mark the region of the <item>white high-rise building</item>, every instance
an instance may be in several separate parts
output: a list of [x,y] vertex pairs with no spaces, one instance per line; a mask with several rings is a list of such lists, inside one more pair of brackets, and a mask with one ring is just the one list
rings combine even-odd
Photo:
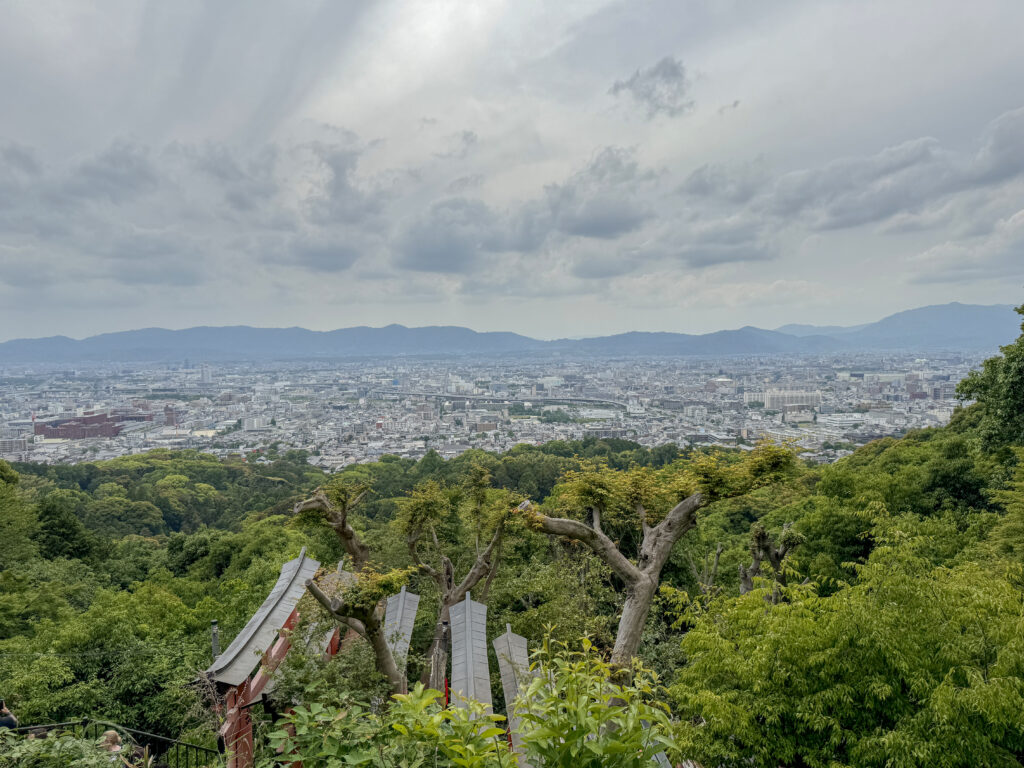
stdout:
[[771,410],[780,410],[785,406],[804,406],[812,408],[820,405],[822,401],[821,391],[780,390],[776,389],[763,392],[744,392],[744,402],[748,404],[754,402],[762,402],[765,408]]

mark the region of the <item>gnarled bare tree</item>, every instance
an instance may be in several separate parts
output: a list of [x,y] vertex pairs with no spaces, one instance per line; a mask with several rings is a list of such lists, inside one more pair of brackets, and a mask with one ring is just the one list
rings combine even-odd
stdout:
[[[618,473],[599,470],[576,474],[570,478],[567,498],[576,504],[582,520],[565,517],[551,517],[534,508],[525,511],[534,527],[545,533],[585,545],[626,584],[625,599],[611,659],[613,663],[626,667],[638,650],[645,623],[660,582],[662,570],[675,545],[685,533],[696,526],[696,514],[704,499],[701,493],[692,493],[675,502],[656,526],[649,523],[648,501],[659,494],[652,492],[653,476],[647,472]],[[639,525],[642,537],[634,562],[603,529],[603,520],[611,511],[618,519],[625,513],[632,513],[633,521]],[[626,485],[616,487],[624,478]]]
[[[373,649],[377,668],[388,680],[393,693],[407,693],[407,681],[404,669],[400,668],[385,637],[383,604],[376,600],[370,602],[345,599],[343,589],[340,595],[328,595],[313,579],[306,582],[307,589],[335,620],[366,638]],[[316,515],[322,519],[334,530],[351,562],[352,570],[358,577],[369,563],[370,550],[351,526],[348,514],[365,496],[369,489],[365,485],[335,483],[327,489],[318,488],[312,497],[297,504],[294,509],[296,514]]]
[[377,669],[387,678],[393,694],[408,693],[407,678],[404,670],[400,668],[385,635],[384,628],[383,605],[379,602],[369,605],[346,601],[343,597],[331,597],[324,592],[313,579],[306,582],[308,590],[327,612],[341,624],[349,627],[368,640],[374,652]]
[[[447,668],[451,607],[464,600],[467,594],[486,578],[484,589],[476,598],[484,603],[500,561],[500,548],[505,522],[505,514],[498,518],[488,544],[482,546],[481,532],[484,528],[484,507],[486,503],[486,489],[489,478],[485,469],[482,474],[474,470],[468,489],[474,520],[474,561],[464,577],[457,582],[454,563],[444,551],[437,533],[437,526],[451,510],[451,499],[446,490],[434,481],[426,481],[417,487],[403,505],[402,521],[411,558],[416,567],[436,583],[438,590],[438,615],[433,639],[428,653],[429,665],[423,676],[423,683],[438,690],[443,684]],[[428,563],[423,551],[426,539],[435,563]]]
[[784,561],[803,541],[803,537],[791,527],[791,523],[785,524],[779,537],[779,543],[777,547],[767,531],[759,521],[752,526],[750,548],[752,560],[750,567],[739,564],[740,594],[748,594],[754,587],[754,579],[762,575],[762,563],[767,560],[771,568],[774,584],[770,598],[773,603],[777,603],[781,596],[780,587],[787,586],[787,577],[784,566]]
[[718,543],[712,559],[710,552],[705,552],[702,566],[699,570],[692,556],[688,552],[687,559],[693,576],[702,596],[710,599],[720,592],[720,587],[716,584],[720,558],[724,548],[724,544]]

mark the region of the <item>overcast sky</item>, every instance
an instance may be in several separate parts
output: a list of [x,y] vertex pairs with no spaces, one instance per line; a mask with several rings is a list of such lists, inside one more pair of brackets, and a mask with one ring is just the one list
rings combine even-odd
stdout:
[[1020,0],[606,2],[313,0],[8,1],[0,9],[0,338],[90,334],[138,327],[243,324],[325,329],[364,324],[455,324],[552,338],[640,330],[700,331],[791,322],[859,323],[914,306],[951,301],[1016,304],[1024,301],[1024,7]]

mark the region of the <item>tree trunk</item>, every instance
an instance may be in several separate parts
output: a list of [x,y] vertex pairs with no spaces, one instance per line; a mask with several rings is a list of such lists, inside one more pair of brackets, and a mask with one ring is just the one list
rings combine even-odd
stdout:
[[383,627],[376,614],[367,621],[365,635],[373,649],[378,668],[387,678],[393,694],[404,694],[408,692],[408,688],[406,676],[399,668],[385,636]]
[[450,637],[450,606],[447,602],[443,602],[435,629],[435,634],[427,655],[428,665],[420,680],[428,687],[437,690],[443,690],[444,681],[446,677],[448,657],[448,644]]
[[[459,584],[455,583],[454,566],[449,558],[442,553],[438,569],[421,561],[417,550],[418,538],[414,537],[408,539],[409,551],[418,568],[434,580],[439,589],[439,612],[433,640],[427,656],[429,665],[421,677],[421,682],[436,690],[441,690],[447,673],[450,614],[451,607],[465,599],[466,595],[487,575],[488,587],[499,564],[499,556],[495,554],[502,538],[506,518],[502,517],[489,544],[485,550],[477,552],[476,560],[465,577]],[[438,545],[436,534],[433,541]]]
[[611,659],[613,664],[623,667],[629,666],[639,647],[645,625],[658,585],[658,577],[644,573],[636,582],[628,587],[618,628],[616,640]]
[[696,525],[696,513],[703,500],[701,493],[695,493],[680,501],[657,526],[652,527],[647,524],[646,512],[641,505],[637,506],[643,534],[638,561],[635,565],[601,529],[599,511],[592,508],[588,514],[591,524],[568,518],[554,518],[530,512],[528,507],[520,507],[521,511],[527,512],[532,525],[547,534],[578,542],[588,547],[626,583],[627,591],[611,661],[622,667],[627,667],[638,650],[646,620],[660,581],[661,572],[674,546],[685,533]]
[[385,636],[384,629],[381,619],[381,610],[379,606],[370,609],[347,606],[336,598],[332,598],[322,591],[315,581],[311,579],[306,581],[307,590],[326,611],[339,622],[353,629],[369,642],[374,652],[377,670],[387,678],[393,694],[405,694],[408,690],[406,676],[399,667]]

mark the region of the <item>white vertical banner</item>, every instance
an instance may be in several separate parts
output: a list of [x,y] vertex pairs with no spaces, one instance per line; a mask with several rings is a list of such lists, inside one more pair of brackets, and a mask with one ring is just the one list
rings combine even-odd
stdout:
[[451,680],[452,704],[464,708],[467,704],[458,697],[473,699],[492,707],[486,636],[486,624],[487,606],[471,600],[471,595],[467,593],[465,600],[451,607],[452,671]]
[[[510,625],[506,623],[506,633],[495,639],[493,643],[498,662],[509,726],[511,733],[513,750],[521,756],[519,729],[520,720],[515,714],[515,702],[525,691],[532,677],[529,665],[528,645],[526,638],[513,633]],[[519,763],[519,768],[531,768],[521,757]]]
[[386,603],[385,622],[385,638],[400,666],[404,664],[408,654],[420,596],[406,591],[404,585],[398,594],[389,597]]

